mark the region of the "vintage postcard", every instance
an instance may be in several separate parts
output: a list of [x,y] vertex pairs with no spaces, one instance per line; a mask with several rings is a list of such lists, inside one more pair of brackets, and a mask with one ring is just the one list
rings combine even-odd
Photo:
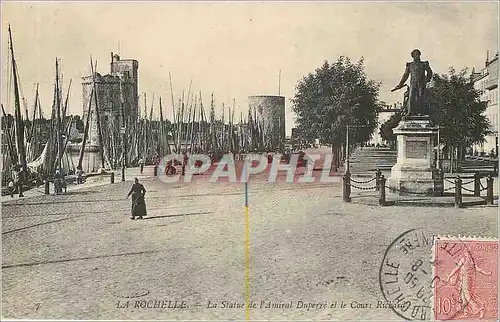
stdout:
[[1,130],[2,320],[239,320],[498,320],[498,139],[499,5],[497,1],[399,2],[185,1],[79,2],[9,1],[1,3],[2,19]]

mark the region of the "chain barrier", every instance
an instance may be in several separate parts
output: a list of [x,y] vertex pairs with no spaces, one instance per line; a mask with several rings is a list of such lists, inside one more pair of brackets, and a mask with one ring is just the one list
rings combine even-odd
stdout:
[[448,188],[443,190],[443,192],[448,191],[455,189],[454,185],[453,187]]
[[[463,182],[462,185],[466,185],[472,183],[476,182],[475,181],[474,179],[472,180],[467,182]],[[455,184],[455,182],[451,180],[449,180],[445,178],[444,181],[445,181],[451,184]]]
[[349,182],[349,186],[360,190],[372,190],[376,189],[375,185],[374,187],[360,187],[353,185],[350,183]]
[[483,185],[481,181],[480,181],[481,190],[480,191],[486,190],[488,188],[484,186]]
[[468,189],[462,186],[462,189],[469,192],[474,193],[475,193],[475,191],[470,189]]
[[377,179],[375,176],[374,178],[370,179],[367,181],[357,181],[351,178],[350,177],[350,181],[354,182],[355,183],[362,184],[366,184],[371,182]]

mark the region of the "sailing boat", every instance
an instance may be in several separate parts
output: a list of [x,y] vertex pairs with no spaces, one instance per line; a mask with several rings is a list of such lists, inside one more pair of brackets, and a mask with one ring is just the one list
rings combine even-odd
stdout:
[[[52,107],[50,136],[38,158],[27,164],[27,167],[31,173],[37,175],[38,177],[42,176],[48,178],[52,177],[56,169],[59,169],[62,175],[66,175],[74,173],[75,168],[72,160],[66,150],[69,140],[69,133],[72,123],[72,117],[66,122],[65,115],[66,107],[62,107],[60,96],[61,92],[60,83],[59,62],[56,58],[56,80],[54,88],[54,98]],[[65,104],[67,107],[67,99]]]
[[24,125],[20,107],[20,92],[18,78],[18,71],[16,62],[14,52],[11,29],[9,24],[8,30],[9,34],[10,50],[11,58],[14,92],[15,106],[14,121],[15,141],[15,145],[17,156],[15,164],[26,173],[27,171],[26,153],[25,144]]

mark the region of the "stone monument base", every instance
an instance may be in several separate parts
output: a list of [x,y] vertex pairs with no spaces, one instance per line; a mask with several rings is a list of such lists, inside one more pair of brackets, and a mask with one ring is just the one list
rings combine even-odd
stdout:
[[432,126],[428,116],[406,117],[402,119],[397,127],[392,132],[397,135],[397,163],[391,168],[391,176],[388,181],[390,189],[401,195],[411,194],[434,195],[440,194],[442,184],[438,177],[437,170],[434,166],[434,143],[437,132],[437,128]]

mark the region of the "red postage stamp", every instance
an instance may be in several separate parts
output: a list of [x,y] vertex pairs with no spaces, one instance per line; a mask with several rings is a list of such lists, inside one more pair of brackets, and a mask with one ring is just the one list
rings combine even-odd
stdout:
[[498,319],[498,239],[437,237],[434,242],[433,254],[434,258],[434,277],[433,281],[434,293],[434,319],[439,320],[489,320]]

